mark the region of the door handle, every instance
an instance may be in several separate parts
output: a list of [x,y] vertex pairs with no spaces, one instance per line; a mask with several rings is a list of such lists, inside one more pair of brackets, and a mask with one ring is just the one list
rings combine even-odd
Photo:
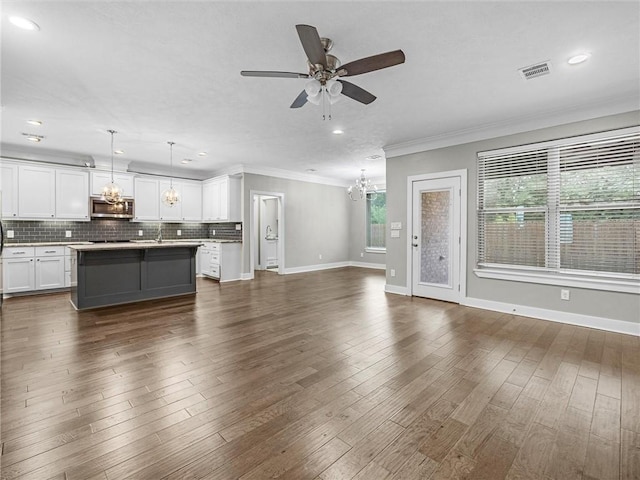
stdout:
[[441,261],[445,259],[445,257],[441,255],[440,257],[439,255],[439,261]]
[[420,246],[416,243],[412,244],[413,247],[417,247]]

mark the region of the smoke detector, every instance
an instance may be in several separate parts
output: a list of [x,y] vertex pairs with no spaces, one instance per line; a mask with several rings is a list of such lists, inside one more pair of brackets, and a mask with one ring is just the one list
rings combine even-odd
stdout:
[[547,61],[539,62],[533,65],[521,68],[518,70],[523,79],[528,80],[539,77],[548,75],[551,73],[552,67],[551,63],[548,59]]

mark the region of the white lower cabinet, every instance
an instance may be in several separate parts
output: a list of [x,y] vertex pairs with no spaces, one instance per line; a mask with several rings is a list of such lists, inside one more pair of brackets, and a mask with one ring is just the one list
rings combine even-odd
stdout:
[[65,259],[63,246],[53,246],[51,247],[12,247],[6,248],[2,255],[3,263],[3,277],[4,292],[8,294],[15,293],[60,288],[65,287]]
[[241,279],[241,243],[231,242],[227,243],[211,242],[205,242],[201,248],[200,252],[200,262],[201,274],[210,277],[215,278],[222,282],[232,281]]

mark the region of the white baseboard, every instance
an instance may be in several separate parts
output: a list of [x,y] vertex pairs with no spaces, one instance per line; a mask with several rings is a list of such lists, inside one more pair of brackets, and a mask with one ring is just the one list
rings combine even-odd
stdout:
[[353,262],[349,262],[351,267],[352,266],[362,268],[368,268],[372,269],[385,270],[386,268],[386,264],[380,264],[361,262],[355,262],[351,261]]
[[512,304],[468,297],[463,299],[461,304],[467,306],[500,312],[513,314],[562,323],[587,327],[597,329],[637,336],[640,336],[640,323],[635,323],[587,315],[559,311],[527,306]]
[[241,280],[250,280],[254,279],[254,273],[241,273]]
[[330,269],[346,267],[350,266],[350,262],[333,262],[335,263],[330,263],[313,265],[309,265],[298,267],[285,268],[285,274],[291,274],[308,272],[325,270]]
[[407,296],[408,294],[408,290],[405,286],[400,286],[385,284],[385,289],[383,290],[387,293],[402,295]]

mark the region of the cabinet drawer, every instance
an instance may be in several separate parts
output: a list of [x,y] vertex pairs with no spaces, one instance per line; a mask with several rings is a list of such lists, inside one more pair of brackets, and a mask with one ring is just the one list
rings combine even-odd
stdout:
[[210,271],[210,275],[214,277],[219,278],[220,276],[220,265],[218,264],[211,264]]
[[210,261],[212,266],[215,265],[219,265],[220,263],[220,256],[218,253],[212,252],[210,257],[211,259]]
[[35,247],[35,256],[39,257],[48,256],[64,256],[65,250],[64,246],[43,246],[39,247]]
[[3,250],[2,257],[6,259],[7,258],[16,258],[33,257],[35,253],[35,247],[8,247]]
[[219,254],[220,252],[220,244],[218,243],[210,243],[211,247],[210,248],[213,253]]

